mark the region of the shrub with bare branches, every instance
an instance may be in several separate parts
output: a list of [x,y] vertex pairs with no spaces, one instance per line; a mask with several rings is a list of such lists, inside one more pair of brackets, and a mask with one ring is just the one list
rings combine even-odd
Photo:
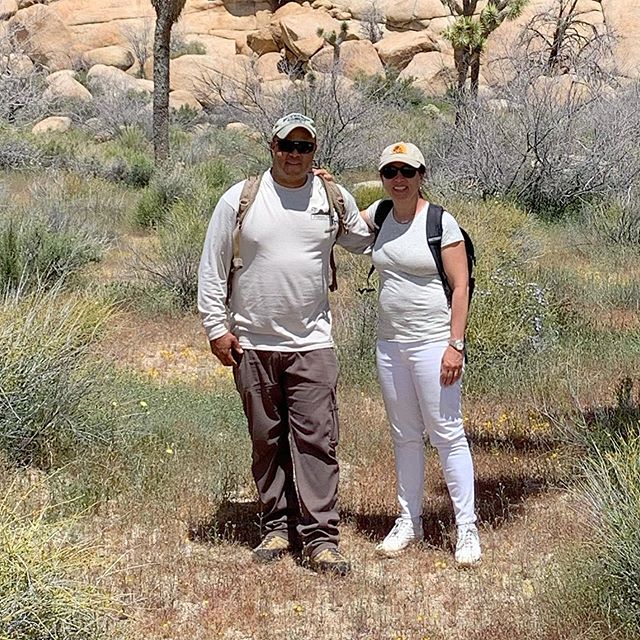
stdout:
[[198,97],[204,100],[214,95],[222,107],[213,107],[224,111],[228,120],[240,120],[260,133],[265,143],[270,142],[272,124],[286,112],[298,112],[306,114],[315,120],[319,133],[316,159],[319,164],[328,166],[338,172],[354,168],[372,166],[385,140],[390,142],[402,133],[393,127],[398,120],[390,115],[392,110],[389,104],[389,93],[395,89],[384,83],[373,84],[366,96],[340,73],[338,61],[328,73],[307,73],[303,78],[277,90],[268,89],[258,78],[256,73],[249,69],[241,80],[213,72],[202,76],[198,90]]
[[444,189],[487,197],[496,195],[511,197],[531,210],[553,216],[560,216],[568,209],[576,209],[592,199],[623,192],[640,174],[640,85],[636,84],[623,89],[611,84],[600,74],[592,72],[595,67],[577,69],[574,75],[549,76],[545,74],[546,66],[534,62],[525,55],[509,58],[509,78],[494,99],[467,106],[457,126],[441,125],[438,134],[432,138],[429,155],[435,181]]
[[43,97],[46,74],[40,69],[34,66],[15,41],[10,31],[3,36],[0,36],[0,97],[0,121],[19,124],[33,122],[46,114],[48,103]]
[[126,23],[121,28],[121,33],[126,43],[128,49],[133,56],[137,64],[139,77],[145,77],[144,69],[147,62],[151,58],[153,47],[153,34],[154,24],[152,18],[148,17],[140,21],[133,23]]
[[384,13],[375,0],[371,0],[367,6],[362,16],[361,25],[361,34],[373,43],[375,43],[382,39],[383,33],[382,25],[384,25],[386,21]]
[[585,66],[589,68],[595,65],[591,72],[602,72],[605,68],[603,61],[607,68],[611,65],[612,53],[611,48],[612,34],[607,31],[604,24],[599,26],[582,18],[582,14],[578,12],[578,0],[555,0],[551,7],[533,16],[522,31],[518,47],[527,51],[528,55],[538,62],[548,74],[573,72]]

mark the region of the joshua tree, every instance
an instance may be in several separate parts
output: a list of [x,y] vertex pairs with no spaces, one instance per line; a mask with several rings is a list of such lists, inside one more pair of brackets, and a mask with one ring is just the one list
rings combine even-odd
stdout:
[[336,68],[339,61],[340,51],[340,45],[347,40],[348,30],[348,24],[342,21],[339,34],[336,31],[326,32],[322,28],[318,28],[317,33],[318,36],[323,38],[325,42],[333,48],[333,58],[334,68]]
[[154,85],[153,108],[153,130],[154,156],[157,164],[162,164],[169,156],[169,117],[170,65],[170,47],[172,26],[178,20],[187,0],[151,0],[156,13],[156,22],[154,38]]
[[475,16],[478,0],[440,0],[452,13],[456,18],[455,22],[444,32],[444,36],[452,43],[454,50],[454,58],[457,75],[457,90],[459,98],[465,98],[467,79],[470,79],[470,96],[474,99],[477,95],[482,51],[489,35],[505,20],[512,20],[519,16],[528,0],[488,0],[486,6]]

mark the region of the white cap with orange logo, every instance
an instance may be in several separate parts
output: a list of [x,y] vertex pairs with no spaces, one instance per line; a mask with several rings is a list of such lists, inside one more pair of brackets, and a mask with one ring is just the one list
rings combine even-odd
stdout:
[[378,170],[385,166],[394,162],[401,162],[415,168],[426,167],[425,159],[421,151],[412,143],[399,142],[388,146],[383,151],[380,157]]

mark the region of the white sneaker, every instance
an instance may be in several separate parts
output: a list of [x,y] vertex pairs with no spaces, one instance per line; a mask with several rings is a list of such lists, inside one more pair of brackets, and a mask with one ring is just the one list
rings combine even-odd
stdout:
[[423,540],[422,519],[413,520],[409,519],[398,518],[390,532],[381,543],[376,546],[376,552],[380,555],[387,557],[393,557],[402,553],[409,545]]
[[481,551],[478,531],[475,524],[459,525],[457,531],[457,541],[455,553],[455,562],[461,566],[469,566],[473,565],[479,561],[481,557]]

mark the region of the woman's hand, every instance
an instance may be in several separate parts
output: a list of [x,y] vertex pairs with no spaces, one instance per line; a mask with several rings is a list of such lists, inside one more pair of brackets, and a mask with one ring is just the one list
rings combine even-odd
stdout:
[[445,351],[442,359],[441,366],[440,381],[443,386],[447,386],[453,384],[461,377],[464,363],[464,354],[449,345]]
[[314,175],[319,177],[324,180],[330,182],[334,182],[334,177],[327,169],[319,167],[313,167],[312,171]]

